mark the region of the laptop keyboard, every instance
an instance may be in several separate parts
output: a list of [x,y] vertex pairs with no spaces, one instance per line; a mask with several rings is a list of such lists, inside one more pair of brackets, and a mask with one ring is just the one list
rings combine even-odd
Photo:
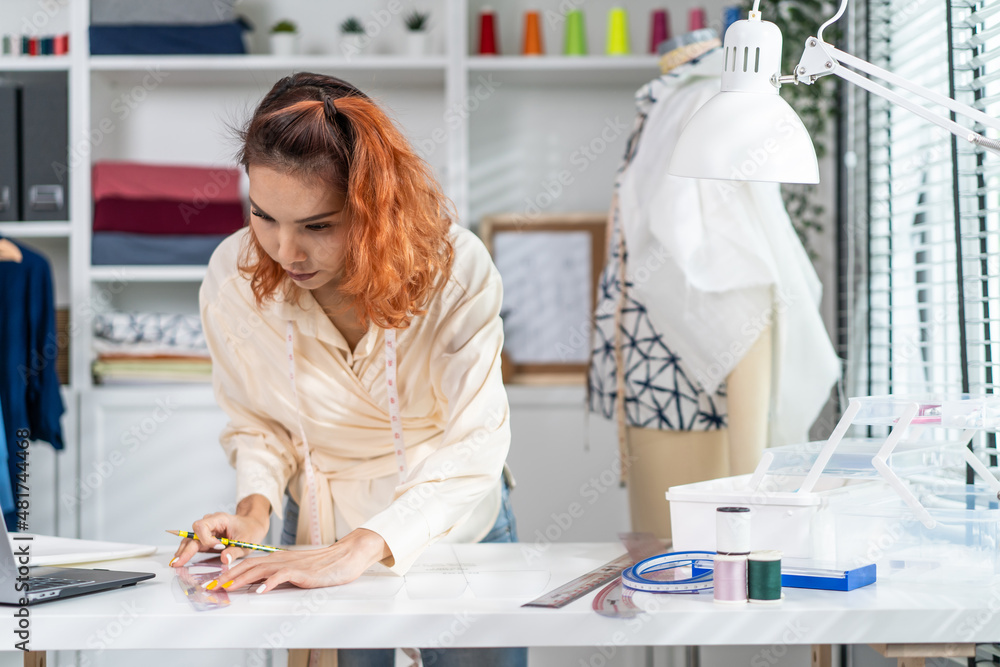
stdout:
[[28,577],[28,592],[37,592],[66,586],[79,585],[93,583],[92,581],[76,579],[69,579],[57,577]]

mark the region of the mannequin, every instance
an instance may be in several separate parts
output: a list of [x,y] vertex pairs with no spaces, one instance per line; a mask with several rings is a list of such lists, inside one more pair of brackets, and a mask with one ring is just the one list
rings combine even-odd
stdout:
[[661,75],[636,95],[639,116],[615,185],[615,198],[609,222],[609,260],[602,278],[602,299],[595,318],[595,347],[590,370],[591,408],[617,420],[623,481],[627,483],[633,530],[670,538],[670,515],[664,493],[672,486],[748,473],[756,467],[765,446],[803,440],[840,370],[818,311],[819,281],[787,218],[777,185],[741,182],[736,185],[670,176],[664,165],[687,118],[718,90],[723,57],[714,30],[698,30],[662,44]]

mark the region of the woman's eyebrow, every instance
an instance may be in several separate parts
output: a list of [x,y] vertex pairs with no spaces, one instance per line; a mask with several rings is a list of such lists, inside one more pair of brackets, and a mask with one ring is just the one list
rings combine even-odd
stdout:
[[[332,211],[307,217],[296,221],[298,223],[307,223],[312,222],[336,215],[339,211]],[[249,200],[252,206],[257,209],[260,213],[267,217],[272,217],[253,201],[253,199],[248,197]]]

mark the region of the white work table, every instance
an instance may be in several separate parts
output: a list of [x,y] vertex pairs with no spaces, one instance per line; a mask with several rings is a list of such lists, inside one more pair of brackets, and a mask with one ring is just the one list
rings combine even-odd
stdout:
[[[154,572],[156,577],[133,587],[30,607],[30,650],[37,651],[95,648],[123,649],[492,646],[723,645],[908,643],[963,643],[1000,641],[1000,580],[969,586],[910,585],[879,583],[847,593],[785,588],[786,599],[779,605],[725,606],[713,603],[711,595],[637,595],[635,603],[657,608],[630,620],[601,617],[591,609],[592,593],[560,609],[524,608],[520,605],[623,554],[621,545],[610,544],[536,544],[438,545],[431,547],[405,579],[386,573],[364,577],[346,586],[308,591],[289,587],[258,595],[245,589],[229,593],[230,607],[196,612],[181,590],[175,572],[167,565],[174,548],[162,548],[152,557],[103,563],[100,568]],[[0,629],[8,639],[14,636],[14,608],[7,608]]]

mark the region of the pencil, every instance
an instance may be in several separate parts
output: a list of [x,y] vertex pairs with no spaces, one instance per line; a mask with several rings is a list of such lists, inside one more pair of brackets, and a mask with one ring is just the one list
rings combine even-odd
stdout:
[[[227,538],[221,537],[217,539],[223,544],[227,546],[241,547],[247,549],[271,552],[283,551],[285,549],[278,547],[266,545],[262,545],[235,540],[231,540]],[[167,530],[168,533],[184,538],[188,538],[198,540],[198,536],[192,532],[188,531],[183,531]]]

